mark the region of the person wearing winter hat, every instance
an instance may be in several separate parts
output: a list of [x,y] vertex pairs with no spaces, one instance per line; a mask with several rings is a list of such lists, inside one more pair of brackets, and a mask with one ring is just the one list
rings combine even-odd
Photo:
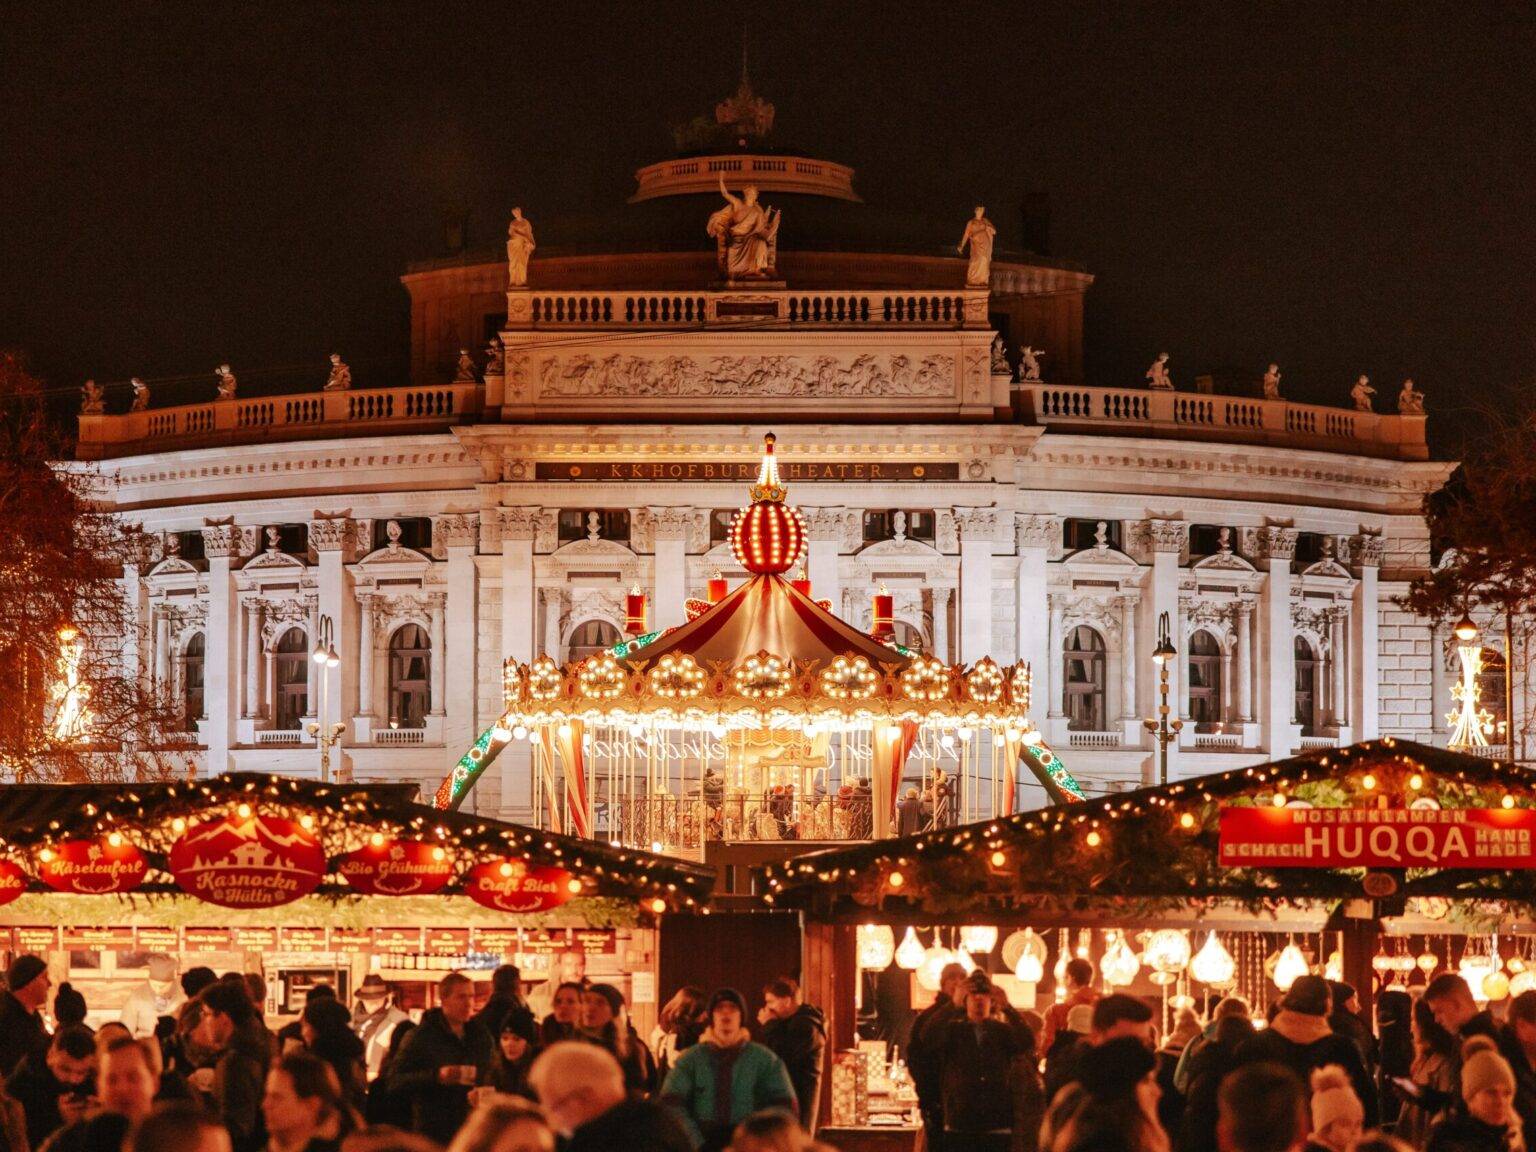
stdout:
[[713,993],[708,1008],[710,1026],[699,1042],[679,1055],[662,1088],[662,1100],[678,1109],[695,1142],[706,1152],[718,1152],[728,1146],[734,1127],[754,1112],[777,1107],[798,1113],[794,1090],[783,1062],[768,1048],[752,1041],[745,1026],[747,1003],[739,991],[727,988]]
[[51,981],[46,963],[35,954],[22,954],[13,961],[6,974],[6,990],[0,994],[0,1077],[9,1076],[26,1056],[34,1055],[39,1062],[44,1061],[51,1039],[41,1019],[41,1009],[47,1002]]
[[985,1149],[1007,1149],[1014,1111],[1009,1079],[1013,1062],[1024,1046],[1013,1026],[992,1016],[996,991],[987,974],[977,969],[964,981],[964,1016],[948,1020],[935,1037],[943,1126],[943,1148]]
[[1364,1126],[1375,1127],[1378,1115],[1378,1099],[1373,1082],[1358,1048],[1352,1041],[1333,1032],[1327,1018],[1332,1008],[1333,994],[1328,982],[1320,976],[1305,975],[1296,979],[1280,1003],[1279,1009],[1269,1026],[1244,1043],[1236,1052],[1239,1065],[1262,1061],[1276,1062],[1290,1069],[1303,1084],[1308,1083],[1313,1070],[1336,1064],[1344,1070],[1364,1111]]
[[1310,1109],[1312,1133],[1307,1146],[1315,1152],[1347,1152],[1363,1130],[1364,1110],[1345,1070],[1334,1064],[1313,1070],[1310,1080]]
[[1514,1073],[1491,1037],[1475,1035],[1464,1041],[1460,1077],[1461,1102],[1431,1132],[1426,1152],[1523,1152],[1525,1145],[1522,1123],[1514,1107],[1516,1083]]
[[1155,1080],[1156,1058],[1137,1037],[1124,1036],[1110,1039],[1094,1047],[1091,1059],[1084,1062],[1075,1081],[1075,1089],[1081,1093],[1081,1102],[1055,1134],[1049,1152],[1078,1152],[1089,1149],[1117,1148],[1133,1152],[1168,1152],[1169,1140],[1157,1117],[1160,1092]]
[[583,991],[581,1022],[578,1037],[608,1050],[619,1062],[624,1071],[628,1091],[648,1093],[655,1088],[655,1059],[630,1023],[623,994],[613,985],[595,982]]

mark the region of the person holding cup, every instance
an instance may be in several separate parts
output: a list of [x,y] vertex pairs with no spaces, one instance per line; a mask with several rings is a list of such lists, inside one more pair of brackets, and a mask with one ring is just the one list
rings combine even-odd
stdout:
[[438,1007],[428,1010],[404,1044],[389,1074],[389,1090],[411,1099],[412,1130],[446,1146],[470,1113],[470,1090],[489,1080],[494,1041],[485,1027],[472,1019],[473,985],[466,975],[451,972],[438,983]]

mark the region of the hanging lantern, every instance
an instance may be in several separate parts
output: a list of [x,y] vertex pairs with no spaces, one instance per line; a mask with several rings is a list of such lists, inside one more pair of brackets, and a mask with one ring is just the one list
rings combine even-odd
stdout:
[[1145,951],[1145,962],[1156,971],[1163,973],[1178,973],[1188,966],[1191,958],[1191,950],[1189,938],[1184,932],[1171,929],[1154,931],[1148,940]]
[[1536,973],[1527,968],[1510,979],[1508,989],[1510,995],[1517,996],[1529,991],[1536,990]]
[[1134,953],[1127,944],[1123,935],[1117,932],[1112,943],[1101,957],[1099,964],[1100,971],[1108,983],[1115,986],[1127,986],[1133,982],[1140,968],[1140,964]]
[[962,947],[969,953],[991,953],[995,947],[998,937],[998,929],[993,926],[965,926],[960,929],[960,939]]
[[1288,991],[1298,978],[1309,973],[1310,969],[1305,956],[1295,942],[1290,940],[1280,954],[1274,969],[1273,981],[1278,989],[1283,992]]
[[895,961],[900,968],[913,972],[919,968],[925,957],[925,951],[915,934],[915,929],[909,925],[900,945],[894,953]]
[[1343,982],[1343,972],[1342,955],[1337,949],[1328,955],[1324,967],[1324,978],[1334,982]]
[[1206,942],[1190,961],[1189,970],[1192,977],[1200,983],[1215,986],[1226,986],[1232,984],[1235,974],[1235,960],[1213,930],[1208,935]]
[[860,925],[857,931],[857,942],[858,964],[861,969],[873,971],[882,971],[889,967],[895,957],[895,941],[892,929],[886,925],[867,924]]
[[1431,951],[1427,949],[1417,957],[1416,964],[1417,968],[1427,976],[1435,970],[1439,963],[1439,958]]
[[1486,1000],[1495,1002],[1504,1000],[1510,995],[1511,987],[1511,980],[1501,971],[1494,971],[1484,978],[1481,988],[1483,996]]
[[1011,933],[1003,942],[1001,954],[1004,965],[1016,971],[1022,957],[1027,953],[1033,955],[1041,970],[1049,952],[1045,940],[1030,928]]
[[1384,946],[1378,946],[1378,952],[1372,957],[1371,966],[1374,972],[1383,977],[1394,968],[1392,959],[1384,950]]
[[1034,985],[1039,983],[1043,980],[1044,974],[1042,961],[1033,952],[1025,951],[1020,953],[1019,959],[1014,967],[1015,977],[1022,983]]
[[955,959],[949,951],[935,944],[926,950],[922,961],[917,970],[917,977],[920,987],[932,993],[940,990],[943,969]]

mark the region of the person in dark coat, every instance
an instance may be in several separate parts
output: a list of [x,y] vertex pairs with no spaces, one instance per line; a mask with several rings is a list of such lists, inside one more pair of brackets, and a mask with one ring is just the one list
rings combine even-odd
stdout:
[[943,1120],[943,1148],[979,1152],[1007,1152],[1014,1120],[1010,1081],[1011,1064],[1023,1048],[1014,1030],[992,1015],[994,989],[985,972],[975,971],[965,980],[965,1018],[946,1021],[935,1041],[940,1070],[940,1098]]
[[418,1025],[407,1018],[393,1028],[378,1074],[369,1086],[365,1118],[369,1126],[388,1126],[404,1130],[409,1128],[412,1116],[412,1101],[408,1095],[391,1091],[390,1078],[405,1042]]
[[275,1042],[255,1009],[243,982],[221,980],[205,988],[199,998],[200,1012],[197,1033],[197,1043],[216,1054],[214,1064],[194,1074],[193,1085],[210,1095],[212,1108],[230,1134],[234,1152],[254,1152],[264,1146],[266,1135],[260,1107],[265,1087],[266,1070],[274,1054]]
[[59,1029],[42,1060],[33,1055],[27,1056],[5,1082],[5,1092],[21,1104],[25,1115],[28,1141],[32,1149],[40,1148],[47,1138],[65,1125],[84,1119],[88,1102],[95,1093],[96,1048],[94,1038],[89,1029],[79,1024]]
[[366,1107],[367,1081],[364,1043],[351,1028],[351,1012],[335,998],[323,998],[307,1004],[301,1018],[301,1037],[305,1048],[328,1065],[336,1074],[341,1101],[351,1110],[361,1114]]
[[1378,1057],[1378,1045],[1371,1028],[1362,1015],[1357,991],[1352,985],[1341,981],[1329,981],[1331,996],[1331,1009],[1328,1018],[1330,1027],[1336,1035],[1341,1035],[1355,1043],[1368,1070],[1374,1079]]
[[1231,1015],[1219,1020],[1214,1032],[1191,1058],[1188,1070],[1188,1090],[1177,1141],[1178,1152],[1207,1152],[1216,1146],[1219,1090],[1224,1079],[1236,1063],[1236,1054],[1246,1042],[1257,1034],[1248,1016]]
[[630,1023],[622,993],[611,984],[598,983],[588,986],[582,997],[582,1024],[578,1037],[605,1048],[618,1060],[624,1071],[626,1086],[632,1092],[649,1093],[656,1088],[654,1057]]
[[1463,1044],[1460,1077],[1460,1101],[1430,1134],[1426,1152],[1505,1152],[1524,1147],[1519,1116],[1514,1107],[1516,1087],[1515,1076],[1507,1061],[1500,1055],[1493,1038],[1475,1034]]
[[1077,1080],[1085,1065],[1090,1064],[1097,1047],[1115,1039],[1131,1038],[1144,1045],[1150,1053],[1153,1049],[1153,1012],[1144,1000],[1126,993],[1112,993],[1097,1000],[1089,1011],[1089,1034],[1048,1065],[1045,1086],[1048,1099],[1053,1100],[1063,1087]]
[[551,1013],[541,1022],[539,1040],[541,1047],[548,1047],[560,1041],[578,1039],[582,1008],[583,985],[575,982],[563,982],[556,987],[551,998]]
[[[276,1055],[280,1056],[307,1047],[304,1039],[301,1013],[301,1017],[284,1025],[275,1033],[276,1047]],[[306,992],[303,1011],[307,1011],[311,1004],[317,1004],[324,1000],[337,1001],[337,994],[335,988],[328,984],[312,985]]]
[[1327,1018],[1332,1002],[1332,993],[1327,981],[1320,976],[1306,975],[1298,978],[1285,995],[1270,1026],[1245,1043],[1236,1055],[1240,1064],[1262,1061],[1279,1063],[1290,1069],[1303,1084],[1310,1083],[1311,1071],[1335,1063],[1344,1069],[1365,1111],[1365,1128],[1376,1127],[1379,1109],[1373,1082],[1355,1042],[1332,1032]]
[[117,1037],[108,1042],[101,1057],[99,1106],[89,1117],[68,1125],[56,1133],[43,1148],[48,1152],[122,1152],[125,1139],[131,1130],[151,1116],[160,1086],[151,1041]]
[[459,973],[449,973],[438,984],[439,1006],[425,1012],[418,1027],[407,1038],[389,1074],[389,1091],[406,1095],[412,1102],[412,1130],[446,1146],[470,1113],[469,1091],[488,1079],[494,1041],[481,1024],[471,1019],[474,989],[469,978]]
[[936,1149],[943,1131],[940,1085],[941,1064],[936,1042],[944,1024],[963,1015],[965,969],[957,963],[950,963],[941,970],[939,993],[934,1002],[917,1014],[912,1023],[907,1046],[907,1063],[917,1097],[927,1146]]
[[1378,1034],[1378,1061],[1375,1069],[1378,1093],[1381,1104],[1381,1122],[1384,1127],[1394,1125],[1400,1113],[1402,1098],[1391,1085],[1393,1078],[1411,1078],[1414,1053],[1411,1022],[1413,1000],[1405,989],[1389,987],[1377,996],[1375,1006]]
[[531,1021],[535,1018],[523,994],[520,971],[516,965],[504,964],[497,967],[492,974],[491,995],[481,1010],[473,1018],[493,1037],[500,1035],[507,1016],[514,1013]]
[[827,1031],[825,1016],[820,1009],[802,1002],[798,982],[789,977],[779,977],[764,987],[765,1006],[759,1016],[760,1026],[759,1041],[778,1056],[787,1069],[797,1100],[801,1125],[809,1133],[814,1134],[819,1110]]
[[533,1094],[528,1079],[529,1072],[538,1054],[537,1031],[532,1014],[513,1013],[507,1013],[498,1036],[490,1072],[489,1085],[498,1092],[532,1099]]
[[46,1002],[52,984],[45,961],[33,954],[23,954],[15,959],[6,973],[6,990],[0,994],[0,1076],[9,1077],[26,1056],[36,1055],[39,1061],[46,1059],[50,1038],[41,1018],[41,1010]]
[[579,1041],[560,1041],[541,1053],[530,1070],[530,1083],[556,1127],[569,1133],[562,1152],[694,1152],[693,1142],[682,1120],[671,1108],[636,1096],[626,1096],[623,1072],[615,1058],[602,1048]]
[[1219,1147],[1224,1152],[1300,1152],[1307,1140],[1309,1122],[1307,1089],[1289,1068],[1275,1063],[1260,1061],[1240,1067],[1222,1079],[1218,1100],[1218,1137],[1205,1148]]
[[1536,991],[1525,991],[1511,999],[1506,1012],[1506,1021],[1498,1036],[1499,1050],[1511,1067],[1516,1083],[1515,1108],[1521,1119],[1524,1132],[1536,1135]]

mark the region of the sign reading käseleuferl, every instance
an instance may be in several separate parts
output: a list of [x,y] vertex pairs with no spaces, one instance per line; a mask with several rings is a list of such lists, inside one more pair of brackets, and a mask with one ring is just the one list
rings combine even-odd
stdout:
[[1220,821],[1219,860],[1226,867],[1297,868],[1455,868],[1478,869],[1536,868],[1536,809],[1348,809],[1244,807],[1222,809]]

